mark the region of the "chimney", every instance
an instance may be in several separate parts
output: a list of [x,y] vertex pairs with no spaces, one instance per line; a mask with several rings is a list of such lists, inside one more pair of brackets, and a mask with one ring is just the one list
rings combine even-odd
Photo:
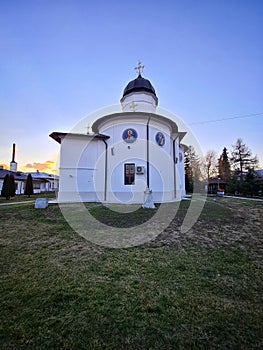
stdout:
[[13,144],[12,160],[10,163],[10,171],[16,172],[17,170],[17,163],[15,161],[15,144]]
[[13,149],[12,158],[12,162],[15,162],[15,144],[13,144]]

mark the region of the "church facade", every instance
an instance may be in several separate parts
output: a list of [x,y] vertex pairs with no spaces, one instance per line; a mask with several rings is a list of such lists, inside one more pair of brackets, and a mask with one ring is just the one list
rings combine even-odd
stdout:
[[60,152],[60,176],[58,198],[58,202],[94,202],[130,204],[134,203],[141,204],[145,203],[146,198],[150,193],[153,203],[162,203],[180,200],[185,195],[184,154],[185,147],[181,142],[186,133],[179,131],[176,123],[164,115],[155,113],[159,102],[155,90],[150,81],[142,77],[139,65],[137,78],[129,82],[125,88],[120,103],[123,111],[102,116],[93,123],[91,132],[87,134],[54,132],[50,136],[61,145]]

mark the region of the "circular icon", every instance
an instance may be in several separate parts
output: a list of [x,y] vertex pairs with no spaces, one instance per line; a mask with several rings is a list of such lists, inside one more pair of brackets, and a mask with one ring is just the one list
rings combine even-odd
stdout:
[[122,137],[124,141],[128,143],[132,143],[136,141],[137,137],[138,137],[137,132],[135,129],[129,128],[130,129],[126,129],[123,133]]
[[158,145],[160,146],[164,146],[165,142],[165,137],[163,133],[162,132],[158,132],[155,137],[155,139]]

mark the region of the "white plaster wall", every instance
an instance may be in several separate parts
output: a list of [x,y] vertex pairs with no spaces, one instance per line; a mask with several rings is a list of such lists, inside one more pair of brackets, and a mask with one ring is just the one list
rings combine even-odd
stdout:
[[[147,156],[146,125],[149,120],[149,186],[152,191],[154,202],[166,202],[176,200],[180,200],[184,185],[184,170],[181,164],[173,164],[173,150],[170,126],[166,122],[151,118],[146,115],[137,115],[132,113],[130,119],[126,112],[122,120],[120,115],[105,121],[100,129],[99,133],[111,136],[106,141],[108,145],[107,160],[107,166],[106,199],[105,195],[105,164],[106,150],[104,142],[100,140],[91,141],[89,137],[85,138],[74,136],[66,137],[61,145],[59,193],[58,201],[100,201],[134,203],[143,203],[147,182]],[[124,163],[135,163],[135,166],[144,166],[145,174],[135,174],[135,185],[124,185]],[[138,138],[134,143],[126,143],[122,138],[123,133],[128,127],[137,130]],[[157,132],[162,132],[165,137],[165,144],[161,147],[156,143],[155,138]],[[176,140],[176,156],[179,160],[179,144]],[[174,167],[177,175],[174,182]]]
[[[58,200],[61,201],[92,201],[97,200],[94,190],[94,171],[103,173],[103,179],[104,177],[104,167],[98,170],[96,167],[97,158],[104,152],[105,146],[102,140],[96,140],[89,138],[85,139],[72,136],[73,137],[66,137],[61,145],[60,162],[60,174]],[[101,182],[98,191],[104,192],[103,191],[104,182]]]
[[[147,184],[147,153],[146,126],[148,119],[146,116],[140,120],[135,116],[127,121],[119,121],[111,125],[104,124],[104,126],[99,132],[112,137],[107,141],[109,145],[108,164],[108,200],[111,202],[118,201],[143,203],[144,198],[144,194]],[[150,188],[153,192],[154,200],[160,202],[174,200],[174,182],[173,159],[171,156],[171,147],[170,130],[168,126],[158,122],[149,120],[149,172]],[[145,172],[143,175],[135,174],[135,185],[124,185],[124,163],[135,163],[135,166],[145,166]],[[132,128],[137,131],[138,137],[134,143],[126,143],[122,138],[123,132],[128,128]],[[161,131],[165,136],[165,144],[161,147],[156,143],[155,138],[156,134]]]
[[[127,112],[135,111],[148,112],[155,113],[156,109],[156,101],[152,95],[151,93],[143,92],[145,93],[137,92],[133,92],[133,93],[126,95],[121,101],[122,109],[124,112],[129,111]],[[136,106],[133,108],[130,106],[134,103]]]

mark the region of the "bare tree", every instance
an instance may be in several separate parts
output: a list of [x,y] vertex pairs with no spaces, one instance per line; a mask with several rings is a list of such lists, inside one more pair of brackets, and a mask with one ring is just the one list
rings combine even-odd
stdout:
[[218,175],[217,174],[217,156],[215,151],[213,150],[208,150],[204,158],[203,165],[204,170],[205,174],[204,178],[205,178],[209,179],[210,177]]

